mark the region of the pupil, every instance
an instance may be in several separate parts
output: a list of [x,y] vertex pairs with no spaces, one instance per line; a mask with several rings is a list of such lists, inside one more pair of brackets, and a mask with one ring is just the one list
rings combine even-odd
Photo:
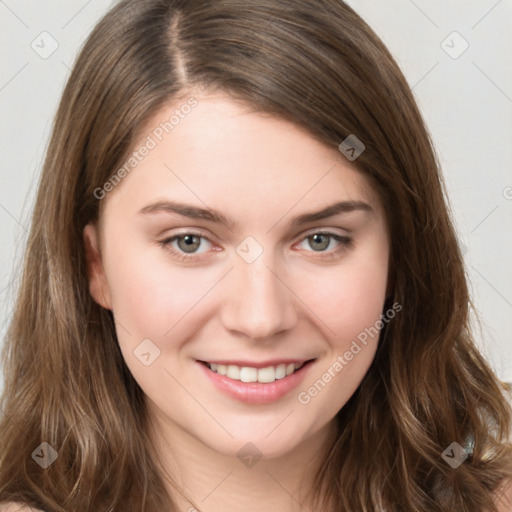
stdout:
[[[328,246],[328,237],[324,235],[320,234],[316,234],[312,236],[314,244],[320,244],[321,247],[317,247],[317,248],[324,249]],[[323,242],[322,244],[322,240],[323,238]]]
[[187,252],[192,252],[197,249],[198,243],[198,239],[199,238],[194,235],[185,235],[178,240],[178,244],[179,246],[182,242],[184,246],[184,247],[181,248]]

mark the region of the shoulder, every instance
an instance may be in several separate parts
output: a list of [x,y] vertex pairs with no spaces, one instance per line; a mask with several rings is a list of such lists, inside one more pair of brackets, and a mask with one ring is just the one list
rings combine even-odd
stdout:
[[496,493],[496,505],[498,512],[510,512],[512,509],[512,480],[508,480],[510,481],[504,483],[499,489]]
[[0,503],[0,512],[44,512],[34,508],[22,503],[18,502],[10,502],[6,503]]

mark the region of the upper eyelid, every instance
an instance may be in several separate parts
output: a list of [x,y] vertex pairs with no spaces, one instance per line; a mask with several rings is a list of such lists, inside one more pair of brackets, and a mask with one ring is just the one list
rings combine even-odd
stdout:
[[[341,228],[322,228],[318,227],[308,229],[299,234],[294,236],[293,239],[295,239],[298,237],[304,238],[313,234],[320,234],[334,235],[348,237],[349,230],[343,229],[348,234],[341,234],[333,230]],[[185,227],[185,229],[179,232],[171,234],[165,237],[165,239],[170,239],[179,237],[187,235],[192,235],[199,236],[206,239],[211,242],[213,242],[209,235],[203,233],[200,228],[188,228],[188,231]]]

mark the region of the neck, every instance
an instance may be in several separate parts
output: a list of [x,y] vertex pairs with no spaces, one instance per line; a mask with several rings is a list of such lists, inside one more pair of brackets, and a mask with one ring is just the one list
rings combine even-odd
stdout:
[[313,490],[314,478],[326,459],[337,433],[334,420],[313,434],[289,452],[273,459],[244,457],[238,458],[218,452],[172,422],[162,418],[158,421],[154,421],[151,435],[165,473],[170,475],[175,484],[164,474],[168,491],[180,511],[199,512],[259,512],[263,509],[267,512],[298,512],[310,507],[306,500]]

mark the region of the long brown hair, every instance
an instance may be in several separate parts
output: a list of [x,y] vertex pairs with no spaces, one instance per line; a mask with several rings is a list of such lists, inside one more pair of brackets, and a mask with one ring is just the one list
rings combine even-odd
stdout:
[[[50,511],[134,511],[177,510],[166,490],[150,439],[143,393],[126,366],[118,346],[113,315],[95,303],[89,293],[82,235],[84,225],[98,218],[100,202],[95,192],[120,168],[147,119],[166,103],[185,96],[195,87],[225,91],[256,109],[295,123],[329,147],[336,148],[348,135],[355,134],[367,147],[354,164],[372,181],[384,205],[391,234],[390,299],[404,308],[382,331],[376,356],[360,387],[338,414],[339,435],[317,479],[316,492],[311,497],[315,510],[366,511],[494,511],[492,493],[512,475],[512,447],[505,440],[512,426],[510,409],[502,394],[503,387],[475,347],[469,325],[470,302],[461,255],[447,205],[435,151],[405,78],[379,38],[350,7],[338,0],[126,0],[117,4],[96,26],[79,55],[62,96],[39,185],[17,301],[3,351],[5,386],[2,401],[4,416],[0,421],[0,501],[20,501]],[[469,457],[455,470],[441,457],[444,450],[454,441],[467,450]],[[48,443],[59,456],[44,470],[31,455],[41,443]]]

